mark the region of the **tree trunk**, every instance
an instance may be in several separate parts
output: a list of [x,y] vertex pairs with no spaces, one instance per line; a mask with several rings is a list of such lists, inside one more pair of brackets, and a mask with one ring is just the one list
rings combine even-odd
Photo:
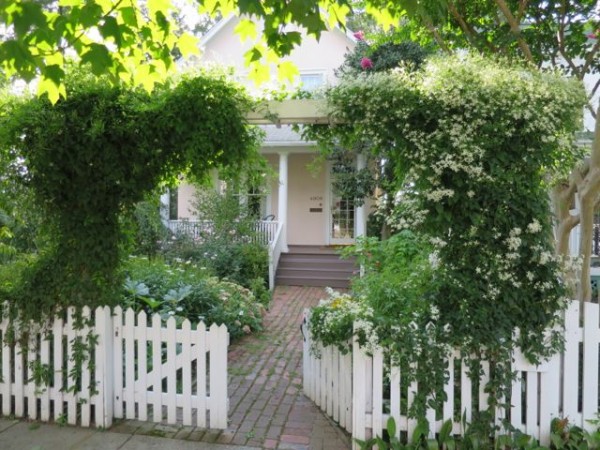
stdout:
[[[580,223],[581,227],[580,246],[580,250],[582,258],[582,266],[578,296],[580,301],[591,301],[591,279],[590,274],[593,232],[595,207],[600,191],[600,120],[596,120],[594,136],[591,154],[589,171],[578,187],[580,203]],[[600,105],[598,109],[600,112]]]

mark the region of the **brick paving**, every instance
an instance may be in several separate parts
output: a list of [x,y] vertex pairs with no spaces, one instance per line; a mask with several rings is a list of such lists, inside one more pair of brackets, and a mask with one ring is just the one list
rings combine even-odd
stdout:
[[111,431],[169,437],[177,439],[274,449],[303,450],[340,450],[350,448],[350,438],[316,407],[302,392],[302,337],[300,329],[304,309],[316,305],[325,295],[324,288],[308,287],[282,286],[276,288],[271,307],[264,319],[264,332],[245,337],[231,345],[229,351],[229,428],[223,431],[198,429],[191,427],[157,425],[153,423],[128,421],[115,425]]

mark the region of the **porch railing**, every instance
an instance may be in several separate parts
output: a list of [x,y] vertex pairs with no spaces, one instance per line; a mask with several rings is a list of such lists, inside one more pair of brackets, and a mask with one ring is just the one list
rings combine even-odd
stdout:
[[281,238],[282,228],[282,224],[277,222],[277,227],[272,241],[270,242],[268,247],[269,265],[269,286],[270,290],[273,290],[275,286],[275,278],[276,272],[279,262],[280,256],[282,252],[283,246],[283,242]]
[[[176,234],[184,234],[189,236],[194,239],[200,238],[204,235],[210,235],[213,231],[213,222],[209,220],[169,220],[166,224],[170,231]],[[278,222],[273,220],[266,221],[262,220],[255,222],[255,227],[256,235],[252,237],[254,241],[266,246],[269,246],[275,239],[278,227]]]

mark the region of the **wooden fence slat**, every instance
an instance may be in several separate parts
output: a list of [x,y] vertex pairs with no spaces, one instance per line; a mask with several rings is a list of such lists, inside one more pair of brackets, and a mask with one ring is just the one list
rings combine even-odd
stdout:
[[353,381],[352,372],[353,374],[353,366],[352,355],[348,352],[344,357],[344,374],[345,383],[344,390],[346,422],[346,430],[352,433],[353,427],[353,421],[352,417],[353,413],[353,405],[352,403],[353,399],[352,395],[353,389],[352,385]]
[[447,397],[443,405],[442,418],[442,424],[448,420],[450,420],[454,423],[454,375],[455,354],[456,353],[452,352],[448,359],[448,379],[445,384],[444,389]]
[[542,374],[542,380],[540,394],[540,407],[541,411],[540,430],[540,444],[546,446],[550,446],[550,435],[552,419],[559,417],[559,405],[560,379],[560,363],[561,355],[556,353],[547,364],[546,372]]
[[481,361],[480,364],[482,374],[479,381],[479,410],[481,411],[487,409],[489,398],[489,394],[485,390],[490,378],[490,373],[489,362],[485,361]]
[[227,375],[227,351],[220,350],[228,347],[229,338],[227,330],[224,325],[220,326],[213,324],[210,328],[210,377],[209,381],[210,385],[210,428],[216,428],[223,429],[227,428],[227,411],[228,407],[227,388]]
[[331,402],[334,421],[339,423],[339,386],[340,382],[339,377],[339,354],[338,349],[332,346],[332,364],[331,381],[332,379],[331,388]]
[[188,319],[185,319],[182,325],[183,336],[182,343],[182,354],[184,363],[182,369],[182,392],[184,401],[182,418],[184,426],[192,426],[192,404],[191,400],[192,392],[191,365],[192,365],[191,356],[191,325]]
[[13,391],[15,404],[15,416],[22,417],[24,413],[24,387],[23,383],[24,375],[23,361],[24,357],[21,345],[17,340],[14,346],[14,354],[15,378]]
[[61,317],[56,317],[53,326],[53,351],[54,373],[53,399],[54,415],[54,419],[58,420],[64,416],[64,409],[63,376],[64,372],[63,361],[63,321]]
[[207,333],[205,324],[201,321],[197,327],[194,337],[195,347],[196,373],[197,407],[197,426],[202,428],[206,427],[207,403],[207,396],[206,387],[207,383],[206,366],[206,349]]
[[[169,365],[169,368],[166,374],[167,378],[167,391],[169,394],[176,393],[177,381],[176,377],[177,373],[177,369],[175,365],[169,363],[173,362],[176,356],[176,322],[174,317],[170,317],[167,321],[166,334],[167,356],[167,361]],[[175,424],[177,420],[175,395],[169,395],[167,405],[167,422],[170,424]]]
[[[40,403],[40,420],[46,422],[50,420],[50,397],[51,387],[49,384],[41,387],[43,391],[40,395],[41,400]],[[40,358],[40,362],[44,368],[50,367],[50,344],[49,340],[47,336],[42,335],[41,339]],[[49,382],[52,380],[46,380]]]
[[562,401],[563,413],[565,417],[569,417],[571,422],[578,412],[577,406],[579,382],[579,343],[580,339],[579,318],[579,302],[571,302],[565,313],[565,341],[564,364],[565,369],[563,379],[563,394]]
[[11,348],[7,334],[9,324],[5,314],[1,323],[0,326],[2,333],[2,381],[0,384],[0,393],[2,396],[2,414],[5,416],[12,414],[12,373],[11,369],[13,366],[13,362],[11,356]]
[[[321,398],[322,373],[321,370],[322,358],[315,358],[315,384],[314,401],[318,407],[322,407]],[[320,355],[322,356],[323,352],[323,346],[319,342],[317,348]]]
[[[91,415],[91,403],[90,390],[91,374],[89,368],[89,361],[84,361],[81,370],[81,391],[78,396],[81,413],[80,415],[81,421],[81,426],[86,427],[90,427]],[[88,324],[91,317],[91,313],[89,307],[85,306],[82,310],[82,317],[85,323],[84,328],[79,333],[87,344],[87,336],[90,331],[90,328]],[[91,357],[91,350],[87,355]]]
[[539,440],[538,430],[539,431],[537,420],[538,416],[538,372],[528,371],[526,374],[526,388],[527,386],[526,395],[526,433]]
[[[38,355],[37,340],[38,334],[37,332],[33,332],[29,340],[27,352],[26,371],[29,375],[25,377],[25,390],[27,398],[27,415],[30,420],[37,420],[37,391],[38,389],[32,377],[32,372],[38,360]],[[35,323],[30,323],[30,330],[35,330]]]
[[391,367],[390,374],[390,415],[394,418],[396,425],[396,437],[399,438],[401,429],[400,392],[401,372],[399,367],[395,365]]
[[333,360],[334,351],[333,346],[328,346],[326,349],[327,357],[326,362],[327,360],[326,369],[327,375],[326,382],[325,397],[327,408],[327,414],[331,417],[333,414],[334,404],[333,400],[334,384],[335,383],[334,376],[334,358]]
[[138,405],[138,416],[140,421],[148,421],[147,380],[147,373],[148,369],[147,358],[147,314],[142,310],[137,315],[139,334],[137,341],[138,367],[138,373],[137,382],[135,386],[135,400]]
[[[418,385],[416,381],[412,381],[408,387],[407,400],[408,405],[412,405],[418,390]],[[415,429],[417,425],[417,419],[407,416],[407,432],[410,440],[412,437]]]
[[160,315],[154,314],[152,317],[151,340],[152,338],[152,351],[153,393],[153,421],[158,423],[162,421],[162,394],[162,375],[161,371],[162,363],[162,339],[161,332],[162,328]]
[[74,346],[77,335],[77,332],[74,325],[76,313],[74,307],[68,307],[68,319],[65,329],[67,337],[67,353],[68,357],[67,362],[67,385],[69,390],[66,395],[67,405],[67,423],[70,425],[77,425],[77,398],[76,385],[77,381],[73,375],[76,365]]
[[305,395],[311,399],[310,390],[310,384],[312,380],[312,374],[310,373],[310,369],[311,355],[309,354],[310,346],[309,348],[310,343],[308,334],[309,332],[307,325],[309,318],[309,310],[305,309],[303,313],[303,321],[301,327],[303,339],[303,391]]
[[123,311],[121,307],[117,307],[114,309],[113,320],[113,358],[114,380],[113,388],[114,392],[114,398],[113,411],[114,417],[120,419],[124,417],[123,403],[124,399],[124,391],[123,368],[124,361],[123,348]]
[[460,416],[463,417],[464,414],[467,423],[471,423],[472,417],[472,383],[468,373],[467,363],[464,358],[461,362],[461,406]]
[[129,419],[136,419],[135,408],[135,349],[134,333],[135,329],[135,314],[132,308],[128,308],[125,312],[125,322],[123,327],[124,349],[124,355],[123,360],[125,371],[125,376],[123,394],[123,399],[125,403],[125,417]]
[[[599,367],[598,360],[599,336],[599,305],[587,302],[584,305],[583,353],[583,368],[582,405],[582,414],[584,419],[592,417],[598,412],[598,371]],[[597,426],[583,419],[582,427],[588,431],[593,432]]]
[[353,394],[352,398],[353,414],[353,422],[352,429],[353,437],[352,450],[359,450],[359,446],[355,441],[355,439],[365,440],[366,436],[366,404],[367,398],[365,386],[366,376],[366,356],[360,346],[356,337],[354,335],[353,344]]
[[107,428],[111,426],[113,417],[114,407],[114,372],[115,368],[114,364],[113,353],[114,336],[112,312],[108,306],[103,307],[98,307],[95,314],[96,320],[95,329],[98,336],[98,345],[96,351],[96,388],[98,392],[96,397],[97,401],[95,405],[95,418],[97,426],[101,426]]
[[373,366],[372,389],[373,394],[372,411],[372,428],[374,436],[382,436],[383,427],[383,356],[383,351],[380,349],[374,352],[372,359],[373,361],[372,368]]

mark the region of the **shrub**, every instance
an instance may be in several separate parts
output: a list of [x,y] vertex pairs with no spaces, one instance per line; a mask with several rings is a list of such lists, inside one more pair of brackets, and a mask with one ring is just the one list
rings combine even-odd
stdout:
[[186,318],[193,322],[204,321],[208,326],[214,323],[226,325],[232,339],[262,329],[261,325],[264,308],[250,290],[231,282],[221,280],[211,275],[207,269],[190,261],[166,263],[159,258],[151,260],[145,258],[131,257],[126,266],[125,273],[126,277],[121,296],[123,306],[133,308],[137,311],[144,310],[149,313],[160,313],[165,319],[172,315],[180,321]]

